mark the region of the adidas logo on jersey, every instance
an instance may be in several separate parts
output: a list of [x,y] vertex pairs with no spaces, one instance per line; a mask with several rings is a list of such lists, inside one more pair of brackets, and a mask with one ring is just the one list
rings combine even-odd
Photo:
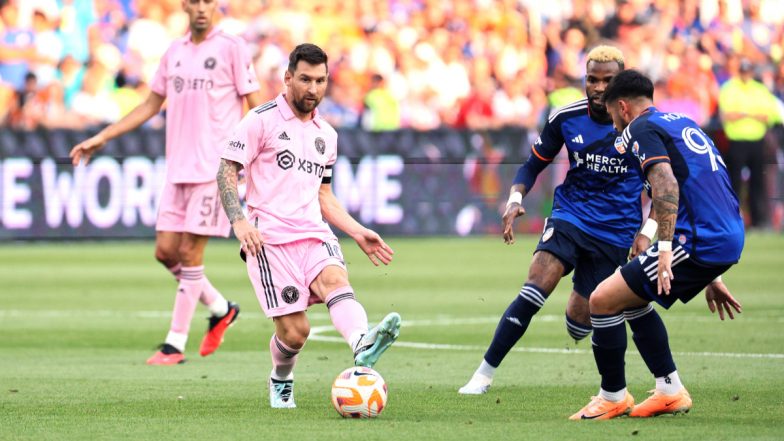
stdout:
[[577,136],[571,139],[572,142],[582,144],[584,143],[583,138],[581,134],[578,134]]
[[284,131],[279,135],[278,139],[282,140],[289,141],[290,139],[286,132]]

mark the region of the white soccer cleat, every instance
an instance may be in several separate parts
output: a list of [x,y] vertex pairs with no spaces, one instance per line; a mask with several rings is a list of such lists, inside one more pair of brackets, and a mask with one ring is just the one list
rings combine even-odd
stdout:
[[464,395],[479,395],[487,393],[492,383],[492,378],[486,376],[481,374],[475,373],[466,385],[465,385],[458,390],[458,393]]
[[270,377],[269,380],[269,388],[270,406],[273,408],[296,408],[293,395],[293,380],[276,380]]

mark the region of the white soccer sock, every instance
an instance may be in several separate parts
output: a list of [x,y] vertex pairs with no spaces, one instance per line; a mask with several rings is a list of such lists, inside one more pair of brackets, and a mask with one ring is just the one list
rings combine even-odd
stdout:
[[656,390],[666,395],[674,395],[678,393],[683,387],[683,385],[676,370],[669,374],[663,377],[656,377]]
[[229,308],[228,302],[225,298],[221,297],[220,298],[216,298],[213,302],[208,305],[208,309],[213,316],[217,317],[221,317],[225,316],[228,312]]
[[174,347],[180,351],[180,352],[184,352],[184,348],[185,348],[188,336],[187,334],[183,334],[174,332],[173,331],[169,331],[164,342]]
[[476,371],[475,370],[475,375],[478,374],[488,378],[490,380],[492,380],[496,369],[497,368],[492,366],[483,359],[480,365]]
[[626,387],[620,390],[615,392],[610,392],[600,388],[599,396],[609,401],[616,402],[620,402],[624,400],[626,396],[627,391]]

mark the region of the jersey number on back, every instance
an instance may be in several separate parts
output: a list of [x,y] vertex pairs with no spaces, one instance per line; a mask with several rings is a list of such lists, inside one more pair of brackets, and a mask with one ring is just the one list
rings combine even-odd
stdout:
[[713,149],[713,145],[706,135],[700,129],[692,127],[685,127],[682,132],[681,135],[686,145],[691,151],[700,155],[708,154],[712,171],[717,171],[719,163],[726,168],[726,167],[721,156],[715,155]]

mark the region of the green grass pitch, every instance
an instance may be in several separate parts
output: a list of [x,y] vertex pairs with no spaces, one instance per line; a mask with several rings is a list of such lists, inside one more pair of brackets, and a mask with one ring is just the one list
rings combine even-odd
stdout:
[[[198,345],[207,323],[205,308],[199,307],[191,331],[186,365],[154,368],[143,364],[167,332],[175,285],[168,273],[154,261],[151,242],[10,244],[0,245],[0,440],[119,439],[393,440],[630,439],[648,440],[729,439],[783,439],[784,431],[784,236],[751,234],[741,262],[724,277],[745,308],[734,322],[721,322],[709,313],[702,297],[663,313],[681,377],[695,400],[689,415],[642,420],[625,418],[604,422],[571,422],[566,419],[596,394],[599,380],[587,340],[575,346],[565,332],[562,315],[571,280],[564,280],[499,370],[490,394],[466,398],[455,393],[477,367],[498,319],[523,282],[536,237],[522,237],[514,246],[505,246],[499,238],[388,238],[396,253],[392,266],[374,268],[353,243],[342,241],[353,284],[373,323],[393,309],[404,317],[400,340],[375,366],[389,384],[389,405],[377,420],[343,420],[328,401],[332,378],[353,362],[349,350],[331,327],[323,304],[309,311],[314,332],[296,368],[296,410],[270,410],[265,383],[270,367],[268,344],[273,325],[263,316],[232,241],[215,241],[207,248],[207,273],[214,285],[242,306],[242,314],[218,352],[207,358],[198,357]],[[627,378],[630,392],[641,402],[654,384],[638,355],[627,353]]]

